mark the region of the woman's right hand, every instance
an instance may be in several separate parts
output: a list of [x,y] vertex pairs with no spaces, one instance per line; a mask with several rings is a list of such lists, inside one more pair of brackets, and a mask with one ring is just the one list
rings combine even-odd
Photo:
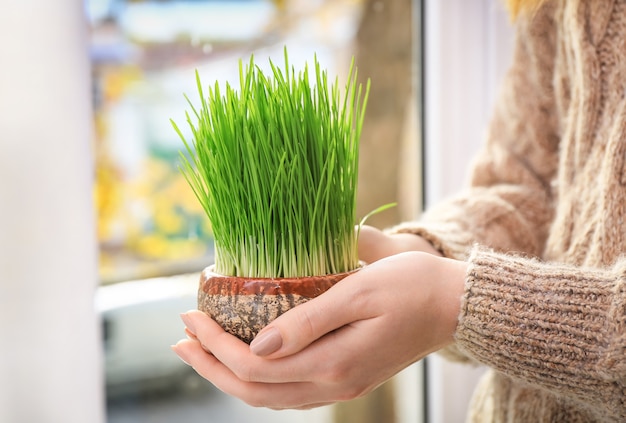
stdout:
[[421,252],[407,252],[377,261],[343,279],[326,292],[284,313],[261,331],[250,346],[226,332],[204,312],[192,311],[183,315],[188,338],[178,342],[173,349],[183,360],[222,391],[239,398],[251,405],[280,409],[306,409],[353,399],[368,393],[410,364],[452,343],[458,320],[467,266],[466,262],[442,258]]
[[405,252],[416,251],[424,252],[438,256],[441,256],[440,252],[433,247],[430,243],[420,236],[408,233],[387,234],[380,230],[371,226],[363,225],[360,231],[358,243],[358,248],[359,258],[366,263],[371,263],[386,257]]

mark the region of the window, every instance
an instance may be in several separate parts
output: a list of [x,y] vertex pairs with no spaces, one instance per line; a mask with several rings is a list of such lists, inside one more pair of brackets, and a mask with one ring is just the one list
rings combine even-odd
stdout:
[[[328,422],[334,421],[379,421],[366,399],[359,403],[301,413],[253,410],[209,387],[176,358],[167,348],[183,335],[178,313],[194,307],[198,272],[212,261],[212,241],[210,227],[199,205],[177,168],[181,142],[168,121],[184,122],[187,106],[184,94],[196,94],[194,72],[197,68],[205,84],[215,80],[238,80],[238,61],[254,53],[257,64],[271,57],[282,57],[283,46],[287,45],[294,66],[312,59],[314,53],[331,74],[342,74],[354,54],[360,75],[373,79],[361,145],[360,216],[381,205],[401,199],[397,208],[374,217],[369,223],[382,227],[417,216],[421,199],[419,183],[419,86],[418,15],[420,2],[408,0],[379,1],[369,0],[165,0],[157,1],[89,0],[87,9],[91,28],[91,55],[93,78],[96,166],[95,202],[98,214],[101,289],[98,294],[98,306],[104,322],[109,422],[166,420],[203,421],[246,421],[252,420],[295,421]],[[418,403],[418,393],[410,390],[408,403]],[[387,392],[401,397],[397,389],[389,387]]]

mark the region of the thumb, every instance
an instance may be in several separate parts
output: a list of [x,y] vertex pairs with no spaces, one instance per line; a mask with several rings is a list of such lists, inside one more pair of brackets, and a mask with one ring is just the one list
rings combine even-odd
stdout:
[[353,288],[359,284],[352,281],[357,278],[359,272],[345,278],[321,295],[295,307],[280,316],[260,331],[250,345],[251,352],[256,355],[271,358],[279,358],[297,353],[323,336],[332,331],[354,321],[356,303],[355,299],[358,295]]

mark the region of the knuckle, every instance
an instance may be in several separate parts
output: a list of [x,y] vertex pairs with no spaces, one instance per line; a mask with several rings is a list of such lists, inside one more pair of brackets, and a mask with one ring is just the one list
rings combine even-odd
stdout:
[[366,394],[371,390],[364,380],[360,376],[362,372],[349,363],[337,363],[328,368],[325,373],[325,383],[333,387],[332,390],[337,393],[335,401],[349,401],[361,397]]
[[348,387],[338,396],[337,400],[342,402],[345,401],[350,401],[362,397],[370,391],[368,389],[359,385]]
[[309,311],[308,308],[302,308],[301,312],[298,315],[298,322],[300,331],[305,337],[316,334],[315,316],[311,315],[312,311],[314,314],[315,310],[311,307]]

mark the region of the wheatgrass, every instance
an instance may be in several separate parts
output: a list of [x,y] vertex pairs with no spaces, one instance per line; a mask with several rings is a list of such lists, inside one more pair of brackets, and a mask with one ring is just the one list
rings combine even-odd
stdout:
[[239,90],[227,84],[222,89],[217,81],[206,94],[196,70],[196,80],[200,103],[196,108],[187,97],[191,112],[186,114],[193,138],[189,142],[175,123],[171,122],[186,147],[181,153],[181,170],[207,215],[212,227],[215,245],[215,271],[223,275],[273,278],[333,274],[352,270],[360,266],[357,251],[356,210],[359,142],[369,90],[369,80],[364,88],[357,80],[357,71],[352,60],[344,90],[339,90],[338,77],[329,85],[327,71],[322,69],[315,56],[312,76],[307,63],[299,73],[290,65],[286,48],[284,54],[284,67],[277,66],[270,60],[271,72],[267,75],[256,65],[252,55],[246,67],[239,61]]

